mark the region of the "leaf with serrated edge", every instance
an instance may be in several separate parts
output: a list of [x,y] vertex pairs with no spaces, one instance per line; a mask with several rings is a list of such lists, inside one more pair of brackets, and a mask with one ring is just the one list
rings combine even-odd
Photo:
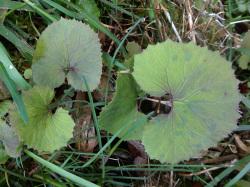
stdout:
[[237,120],[240,116],[238,112],[238,105],[240,101],[240,96],[237,87],[238,83],[230,64],[216,52],[213,52],[205,48],[199,47],[191,43],[185,44],[181,44],[170,41],[167,41],[160,44],[150,46],[142,53],[135,56],[134,61],[134,70],[133,75],[138,84],[144,91],[152,96],[162,96],[167,93],[172,95],[173,108],[169,114],[161,114],[150,120],[144,131],[142,140],[146,150],[151,158],[160,160],[161,162],[176,163],[196,155],[202,150],[214,145],[220,140],[229,134],[236,126]]
[[[135,83],[131,75],[127,74],[119,74],[115,84],[117,84],[116,89],[116,93],[113,99],[103,110],[100,115],[99,121],[100,127],[106,130],[111,133],[115,134],[118,130],[127,125],[127,128],[118,136],[121,137],[129,130],[139,124],[144,119],[146,124],[147,119],[145,115],[137,111],[136,101],[137,97],[136,87]],[[124,139],[129,140],[140,140],[142,137],[142,133],[141,126],[131,131]]]
[[94,90],[98,85],[100,80],[102,68],[101,51],[98,35],[87,25],[75,20],[67,20],[62,18],[60,21],[55,22],[46,28],[39,39],[37,45],[34,55],[32,70],[34,82],[37,84],[52,87],[50,88],[55,88],[63,84],[66,77],[69,84],[77,90],[87,91],[83,79],[84,76],[88,84],[90,91]]
[[19,156],[20,156],[20,150],[18,150],[20,143],[19,139],[13,128],[9,126],[2,120],[0,120],[0,142],[2,142],[5,148],[5,152],[11,157],[15,158]]
[[61,148],[62,147],[67,145],[67,143],[73,135],[74,122],[66,110],[59,108],[53,113],[48,107],[52,100],[54,96],[54,91],[47,87],[36,86],[31,89],[23,93],[24,101],[28,113],[29,119],[28,125],[23,123],[15,109],[10,113],[10,118],[12,123],[16,129],[18,134],[23,142],[30,147],[40,151],[52,152]]

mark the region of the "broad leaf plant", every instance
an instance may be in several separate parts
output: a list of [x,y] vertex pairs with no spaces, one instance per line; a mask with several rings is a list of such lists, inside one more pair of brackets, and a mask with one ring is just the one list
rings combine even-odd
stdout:
[[[178,43],[171,41],[166,41],[155,45],[150,45],[142,52],[136,47],[137,54],[129,56],[125,63],[127,70],[119,72],[116,82],[116,92],[111,102],[103,108],[99,118],[99,126],[108,132],[114,134],[122,128],[126,129],[118,135],[125,140],[140,140],[145,147],[146,151],[152,159],[156,159],[164,163],[176,163],[198,155],[200,151],[209,148],[228,135],[236,128],[237,120],[240,116],[238,109],[240,98],[238,90],[238,81],[235,77],[230,63],[220,56],[218,52],[213,52],[204,47],[199,47],[192,43]],[[67,110],[53,105],[55,97],[55,89],[64,84],[70,85],[74,90],[87,91],[92,91],[96,89],[100,81],[102,70],[101,46],[97,34],[87,25],[75,20],[68,20],[62,19],[48,26],[43,32],[38,40],[32,63],[32,88],[22,91],[22,96],[28,117],[28,122],[23,121],[15,105],[10,101],[0,103],[1,114],[0,129],[0,163],[4,163],[9,157],[18,157],[20,153],[20,146],[25,145],[38,151],[50,153],[65,146],[73,135],[74,121]],[[149,113],[143,112],[139,103],[145,99],[156,105],[156,109]],[[10,124],[3,120],[6,113],[10,114]],[[130,50],[134,50],[134,46],[130,46]]]

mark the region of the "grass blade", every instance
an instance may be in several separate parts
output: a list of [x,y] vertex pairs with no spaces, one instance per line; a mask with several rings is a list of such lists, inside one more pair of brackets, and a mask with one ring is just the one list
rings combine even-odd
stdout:
[[211,187],[215,186],[223,179],[231,173],[236,169],[243,164],[248,163],[250,162],[250,155],[248,156],[247,156],[235,163],[235,165],[231,167],[229,167],[222,172],[217,176],[213,179],[215,180],[213,180],[204,187]]
[[229,187],[232,186],[240,180],[246,173],[250,171],[250,161],[236,176],[225,185],[225,187]]
[[21,117],[26,124],[28,121],[28,117],[25,106],[23,102],[23,100],[21,94],[17,91],[16,86],[12,79],[9,76],[2,63],[0,61],[0,78],[5,84],[11,94],[13,99],[17,106],[19,112],[21,116]]
[[22,76],[13,65],[10,60],[9,55],[7,51],[0,41],[0,60],[6,71],[9,76],[14,82],[18,88],[23,89],[25,90],[30,88],[31,87]]
[[19,50],[23,57],[25,57],[30,63],[32,60],[32,58],[34,49],[28,44],[27,44],[25,40],[19,37],[13,32],[5,26],[2,24],[0,24],[0,35],[2,36],[9,41]]
[[34,3],[29,0],[23,0],[24,2],[32,8],[33,8],[35,12],[36,12],[40,15],[48,20],[50,20],[52,22],[57,21],[57,18],[56,18],[45,11],[43,9],[39,7]]
[[31,152],[27,150],[23,151],[29,156],[44,166],[56,173],[72,181],[76,184],[80,186],[93,187],[99,187],[99,186],[91,182],[77,176],[65,170],[54,164],[47,161]]
[[6,0],[1,0],[0,3],[0,8],[3,9],[18,10],[33,11],[33,10],[24,3],[14,1]]

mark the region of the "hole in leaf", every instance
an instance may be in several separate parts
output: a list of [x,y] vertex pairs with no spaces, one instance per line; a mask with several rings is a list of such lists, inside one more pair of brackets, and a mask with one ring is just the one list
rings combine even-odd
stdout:
[[137,101],[137,105],[138,111],[139,111],[145,114],[150,114],[148,113],[154,112],[153,118],[154,117],[160,114],[168,114],[171,112],[172,108],[172,96],[169,94],[165,94],[164,96],[160,97],[153,97],[148,95],[145,97],[141,98]]

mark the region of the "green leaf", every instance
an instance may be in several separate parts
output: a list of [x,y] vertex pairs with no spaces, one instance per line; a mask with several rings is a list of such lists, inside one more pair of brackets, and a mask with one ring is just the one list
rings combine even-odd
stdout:
[[169,114],[161,114],[152,119],[145,128],[142,140],[146,150],[153,159],[157,159],[163,162],[176,163],[182,160],[189,159],[190,157],[198,155],[200,151],[214,145],[220,140],[228,135],[236,126],[237,120],[240,116],[238,112],[238,105],[240,101],[240,96],[238,90],[238,82],[235,77],[230,63],[220,56],[218,52],[213,52],[205,48],[199,47],[192,43],[186,44],[181,44],[170,41],[167,41],[154,46],[150,46],[141,54],[135,55],[133,76],[143,91],[155,97],[160,97],[170,93],[170,101],[172,104],[172,108]]
[[13,103],[9,100],[5,100],[5,101],[0,102],[0,118],[4,116],[8,111],[10,108],[12,104]]
[[142,50],[141,46],[137,43],[133,41],[134,42],[128,42],[127,46],[126,47],[126,48],[128,52],[128,57],[131,57],[142,52]]
[[101,50],[98,35],[88,26],[75,20],[60,19],[62,20],[55,22],[46,28],[46,29],[42,34],[38,41],[36,50],[35,50],[32,68],[33,78],[35,83],[41,85],[48,86],[52,88],[55,88],[63,84],[66,77],[69,84],[76,89],[85,91],[87,90],[81,77],[85,77],[89,85],[90,91],[94,90],[98,85],[100,80],[102,68]]
[[243,38],[241,45],[241,48],[237,49],[241,52],[242,55],[238,60],[239,67],[242,69],[248,69],[248,63],[250,62],[250,58],[249,54],[250,50],[250,31],[248,31]]
[[33,69],[29,68],[25,70],[24,75],[25,79],[30,79],[32,76],[32,70]]
[[[123,131],[125,132],[119,134],[119,137],[122,137],[131,127],[136,125],[141,118],[145,118],[145,124],[147,119],[145,115],[137,111],[137,106],[136,101],[138,95],[136,89],[136,85],[131,75],[127,74],[119,74],[116,83],[116,91],[115,95],[113,99],[102,111],[100,115],[99,121],[100,127],[104,129],[113,134],[114,134],[120,129],[127,124],[127,128]],[[139,128],[132,132],[128,136],[124,137],[128,140],[140,140],[142,137],[142,130]]]
[[2,120],[0,120],[0,140],[3,144],[4,145],[6,154],[10,156],[11,157],[15,158],[19,156],[20,156],[20,150],[18,150],[19,145],[20,147],[20,142],[18,137],[15,132],[13,128],[9,126]]
[[45,87],[36,86],[31,89],[23,93],[24,101],[27,111],[29,118],[29,123],[26,125],[22,122],[18,114],[14,108],[10,114],[12,124],[14,125],[20,138],[26,145],[39,151],[43,151],[52,152],[66,145],[69,140],[73,135],[74,122],[66,110],[59,108],[54,112],[50,108],[49,110],[49,105],[54,97],[54,93],[52,89]]
[[238,60],[239,67],[242,69],[248,69],[248,64],[250,61],[250,56],[249,56],[242,54],[242,55]]
[[77,0],[76,4],[82,8],[83,10],[84,11],[88,13],[88,14],[93,16],[94,18],[99,19],[100,15],[100,11],[98,7],[97,6],[96,2],[93,0]]

